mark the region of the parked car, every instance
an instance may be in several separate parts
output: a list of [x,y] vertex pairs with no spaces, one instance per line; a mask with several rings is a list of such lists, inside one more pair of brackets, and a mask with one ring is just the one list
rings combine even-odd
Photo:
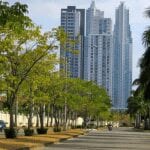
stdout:
[[1,131],[6,127],[6,123],[2,120],[0,120],[0,131]]

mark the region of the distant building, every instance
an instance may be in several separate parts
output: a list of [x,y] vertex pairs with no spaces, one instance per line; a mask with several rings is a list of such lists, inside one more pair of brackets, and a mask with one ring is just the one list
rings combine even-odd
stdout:
[[[67,62],[67,63],[66,67],[65,64],[61,63],[60,68],[61,69],[65,69],[65,66],[69,77],[78,78],[83,78],[83,67],[84,67],[83,63],[83,58],[84,52],[83,54],[84,42],[85,23],[85,10],[83,9],[76,9],[76,7],[74,6],[68,6],[67,9],[61,9],[61,27],[63,27],[65,31],[68,35],[70,39],[77,40],[78,38],[78,43],[73,45],[74,46],[66,45],[66,47],[67,51],[61,47],[60,50],[60,57],[62,58],[66,58]],[[78,51],[78,53],[76,52],[74,51]]]
[[90,4],[90,8],[87,9],[86,14],[86,35],[93,34],[99,34],[99,23],[100,19],[104,18],[104,12],[97,9],[96,10],[95,1],[92,1],[91,6]]
[[111,95],[112,97],[112,22],[110,18],[104,18],[104,12],[97,9],[96,9],[94,0],[91,4],[91,5],[86,12],[86,35],[85,39],[84,58],[84,79],[89,81],[93,81],[97,84],[104,87],[107,91],[110,97]]
[[113,42],[113,66],[112,70],[113,70],[112,74],[113,80],[112,80],[113,85],[112,90],[113,88],[113,95],[112,100],[113,108],[116,109],[126,109],[127,107],[127,100],[130,95],[132,82],[132,40],[130,27],[129,20],[129,10],[127,9],[126,8],[123,2],[121,2],[121,3],[117,9],[116,8],[116,13],[114,29]]

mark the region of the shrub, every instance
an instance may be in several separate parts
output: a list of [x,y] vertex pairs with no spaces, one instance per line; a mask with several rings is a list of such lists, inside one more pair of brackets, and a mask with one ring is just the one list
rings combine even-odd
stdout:
[[76,128],[79,129],[83,128],[83,126],[81,125],[77,125]]
[[4,129],[5,135],[5,137],[8,138],[16,138],[17,136],[17,130],[13,128],[9,129],[11,128],[6,128]]
[[31,129],[25,128],[24,131],[25,136],[32,136],[34,133],[34,129]]
[[47,134],[47,132],[48,128],[37,128],[37,133],[40,134]]

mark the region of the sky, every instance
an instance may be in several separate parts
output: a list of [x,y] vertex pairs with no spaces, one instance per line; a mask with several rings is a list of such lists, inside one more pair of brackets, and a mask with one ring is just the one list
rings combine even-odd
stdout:
[[[33,22],[42,27],[43,31],[48,31],[55,27],[59,26],[60,24],[60,20],[61,8],[65,8],[70,5],[72,6],[76,6],[77,8],[88,9],[90,5],[92,0],[2,0],[8,2],[11,4],[18,1],[24,4],[28,4],[29,13],[30,14],[28,14],[33,21]],[[133,60],[132,58],[133,66],[133,71],[132,80],[138,78],[139,74],[139,68],[138,66],[139,60],[144,52],[145,49],[142,44],[142,34],[147,28],[150,24],[150,18],[146,18],[144,12],[146,8],[150,7],[150,1],[148,0],[124,0],[126,6],[129,10],[130,14],[130,22],[132,34],[133,42]],[[96,5],[97,9],[99,9],[104,12],[104,16],[112,19],[114,26],[115,16],[115,9],[119,6],[120,2],[120,0],[95,0]]]

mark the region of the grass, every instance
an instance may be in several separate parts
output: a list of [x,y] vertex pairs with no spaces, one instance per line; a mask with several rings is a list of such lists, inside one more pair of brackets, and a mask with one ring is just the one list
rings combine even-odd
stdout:
[[25,147],[29,149],[30,148],[34,148],[42,146],[47,145],[58,142],[62,140],[63,140],[74,137],[79,135],[84,134],[84,131],[80,129],[70,129],[72,130],[63,131],[59,133],[55,133],[51,131],[48,131],[48,134],[37,135],[31,136],[19,136],[15,139],[8,139],[1,137],[0,138],[0,150],[17,150],[22,148],[26,148]]

